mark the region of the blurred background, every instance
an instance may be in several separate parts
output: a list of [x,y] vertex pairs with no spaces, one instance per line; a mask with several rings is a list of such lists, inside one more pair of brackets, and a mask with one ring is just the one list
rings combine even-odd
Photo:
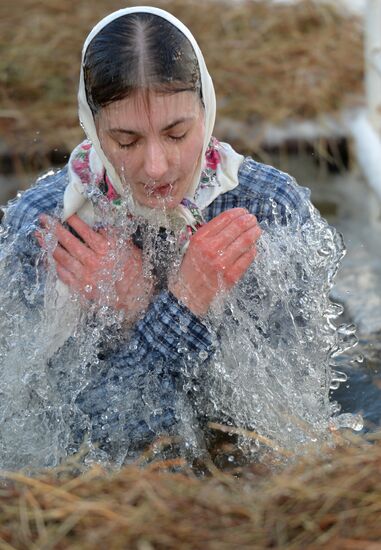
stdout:
[[[345,306],[343,321],[356,323],[359,345],[343,357],[343,367],[350,375],[349,382],[336,393],[346,410],[362,410],[369,425],[379,422],[381,414],[381,248],[381,42],[381,0],[224,1],[150,0],[150,4],[165,8],[181,19],[192,31],[200,45],[216,87],[218,111],[215,135],[221,140],[230,142],[237,150],[292,174],[300,184],[312,189],[312,201],[330,223],[343,233],[348,252],[337,278],[331,297]],[[144,3],[115,0],[2,0],[0,4],[0,204],[4,205],[46,170],[63,166],[72,150],[84,137],[77,118],[76,96],[82,43],[93,25],[106,14],[116,9]]]

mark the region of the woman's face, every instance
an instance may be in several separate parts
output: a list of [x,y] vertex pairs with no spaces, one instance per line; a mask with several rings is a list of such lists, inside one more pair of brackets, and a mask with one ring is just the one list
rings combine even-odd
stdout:
[[142,205],[152,208],[174,208],[180,203],[190,187],[202,151],[204,139],[204,111],[199,98],[195,92],[185,91],[177,93],[161,94],[152,91],[147,94],[137,93],[133,96],[114,102],[100,110],[95,119],[96,126],[101,146],[106,156],[115,168],[123,184],[129,186],[135,200]]

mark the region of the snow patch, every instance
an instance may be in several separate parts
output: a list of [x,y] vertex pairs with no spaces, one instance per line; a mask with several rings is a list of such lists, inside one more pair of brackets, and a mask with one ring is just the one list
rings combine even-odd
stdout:
[[365,113],[364,113],[353,119],[349,126],[353,138],[358,162],[368,182],[381,200],[381,139],[370,123]]

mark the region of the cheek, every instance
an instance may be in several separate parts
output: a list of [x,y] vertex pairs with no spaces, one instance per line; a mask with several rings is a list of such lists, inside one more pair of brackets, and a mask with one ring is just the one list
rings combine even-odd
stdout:
[[202,131],[199,134],[192,137],[184,146],[183,165],[186,169],[188,173],[191,169],[195,170],[202,152],[204,136]]
[[117,146],[113,142],[106,138],[106,140],[101,134],[99,137],[99,141],[103,152],[107,158],[110,163],[116,168],[121,161],[122,157],[122,150]]
[[113,145],[112,147],[107,148],[107,151],[103,149],[105,154],[119,176],[122,181],[124,180],[130,182],[133,180],[134,173],[136,172],[136,161],[135,156],[127,153],[127,151],[122,149],[118,146]]
[[126,163],[124,159],[123,150],[111,150],[107,156],[109,160],[122,182],[127,178],[129,179],[129,174],[126,173]]
[[123,170],[124,171],[129,164],[126,160],[126,156],[123,150],[119,150],[113,152],[111,161],[114,167],[117,171]]

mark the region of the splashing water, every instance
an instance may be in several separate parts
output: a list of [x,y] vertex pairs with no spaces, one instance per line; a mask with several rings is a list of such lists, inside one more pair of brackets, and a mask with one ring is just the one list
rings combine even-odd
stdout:
[[275,446],[295,450],[306,443],[327,440],[331,415],[337,411],[337,404],[329,402],[329,390],[346,380],[345,375],[332,369],[335,365],[333,356],[356,344],[352,326],[345,330],[343,324],[338,330],[332,322],[341,312],[341,307],[329,301],[329,291],[343,251],[341,238],[315,211],[302,230],[292,225],[282,226],[277,223],[265,227],[258,248],[258,257],[244,278],[220,307],[211,313],[211,323],[220,323],[219,344],[213,368],[208,369],[210,389],[209,414],[221,420],[221,410],[224,422],[247,427],[270,438]]
[[[335,372],[335,357],[356,343],[353,327],[336,327],[334,321],[342,309],[327,298],[343,252],[341,237],[314,211],[302,229],[292,222],[283,226],[279,220],[263,226],[257,258],[242,280],[228,295],[219,297],[205,320],[216,350],[212,360],[204,351],[196,358],[187,352],[185,343],[180,340],[177,346],[182,359],[175,377],[174,403],[178,426],[176,432],[183,437],[185,453],[198,454],[203,447],[203,428],[211,421],[255,431],[273,441],[274,445],[296,451],[305,443],[327,440],[337,406],[329,401],[329,390],[344,380],[342,373]],[[41,251],[27,230],[16,235],[3,231],[0,258],[1,296],[0,303],[0,468],[14,469],[26,466],[53,466],[77,450],[85,439],[92,459],[120,464],[140,448],[132,433],[125,433],[123,419],[135,417],[146,422],[155,433],[154,413],[161,412],[159,398],[167,381],[156,374],[166,369],[167,362],[158,356],[143,382],[110,368],[105,357],[130,340],[130,347],[134,345],[132,328],[122,314],[109,307],[114,297],[114,284],[121,276],[121,269],[115,269],[112,280],[101,287],[102,304],[87,302],[58,283],[52,258],[55,241],[47,235],[47,253]],[[175,232],[125,216],[123,205],[115,209],[94,190],[97,217],[104,226],[112,225],[119,232],[118,245],[114,253],[117,259],[125,253],[126,243],[130,238],[143,249],[145,274],[155,279],[157,293],[166,286],[168,275],[178,270],[181,260]],[[77,400],[93,379],[103,373],[112,381],[112,398],[106,403],[96,429]],[[249,452],[257,450],[257,443],[243,438],[240,444]],[[352,419],[336,417],[336,427],[348,426]],[[94,399],[102,399],[102,394],[94,394]]]

